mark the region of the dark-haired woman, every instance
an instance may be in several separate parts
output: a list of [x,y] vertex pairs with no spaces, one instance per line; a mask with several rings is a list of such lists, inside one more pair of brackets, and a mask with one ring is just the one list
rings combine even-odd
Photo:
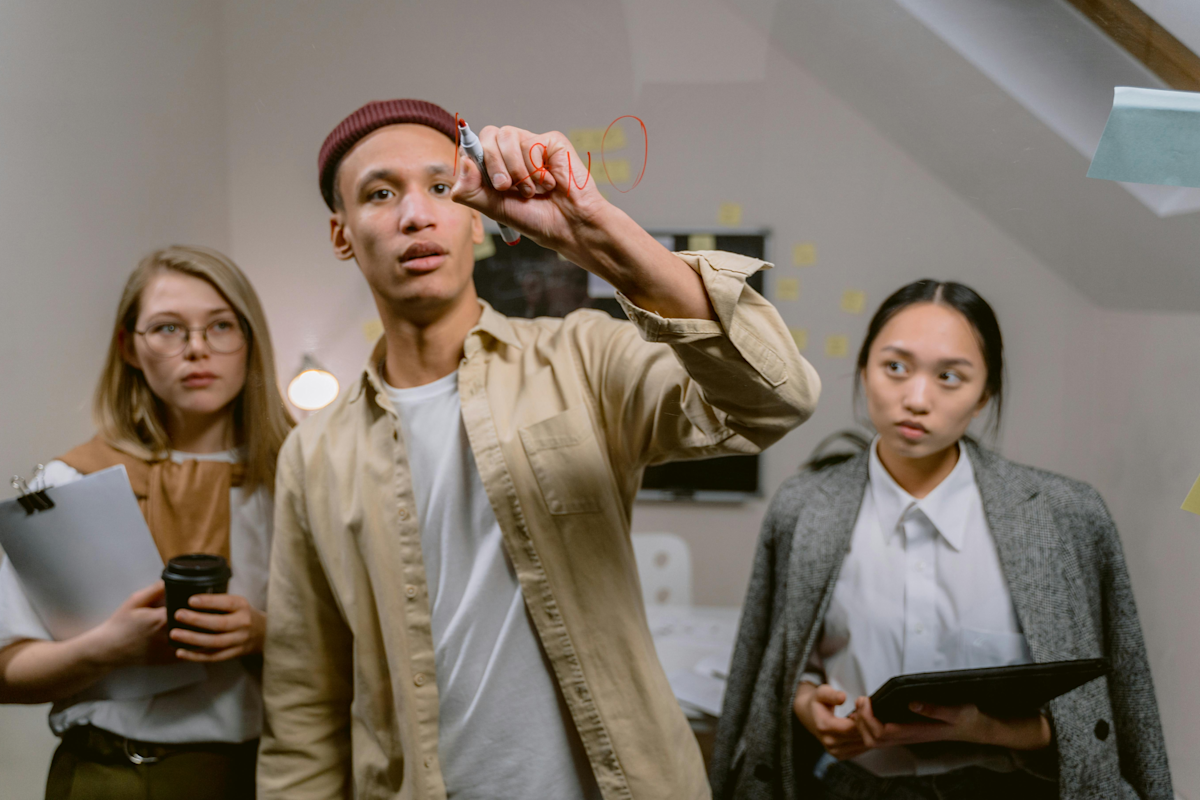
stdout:
[[[1171,782],[1145,649],[1118,534],[1099,494],[1085,484],[1005,460],[966,438],[967,426],[991,404],[1000,412],[1004,355],[1000,330],[990,305],[965,285],[924,280],[905,287],[887,299],[871,321],[856,367],[876,437],[866,452],[820,471],[801,473],[780,488],[765,519],[736,649],[712,766],[713,793],[719,798],[998,798],[1045,799],[1172,798]],[[1039,715],[1020,719],[993,719],[973,706],[912,706],[927,722],[886,725],[875,719],[868,696],[898,674],[1096,657],[1108,657],[1112,673],[1051,701]]]

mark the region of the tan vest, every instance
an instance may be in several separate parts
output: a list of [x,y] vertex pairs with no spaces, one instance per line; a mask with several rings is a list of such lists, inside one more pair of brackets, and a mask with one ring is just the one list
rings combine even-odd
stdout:
[[164,563],[174,556],[192,553],[207,553],[230,557],[230,488],[241,485],[244,474],[243,464],[190,459],[178,464],[170,459],[147,461],[117,449],[97,436],[88,442],[75,448],[59,459],[81,473],[88,474],[117,465],[125,465],[132,488]]

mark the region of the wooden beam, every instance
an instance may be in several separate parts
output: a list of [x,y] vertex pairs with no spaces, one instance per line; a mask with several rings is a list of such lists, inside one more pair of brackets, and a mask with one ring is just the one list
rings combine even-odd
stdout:
[[1107,34],[1112,39],[1175,90],[1200,91],[1200,58],[1130,0],[1067,0]]

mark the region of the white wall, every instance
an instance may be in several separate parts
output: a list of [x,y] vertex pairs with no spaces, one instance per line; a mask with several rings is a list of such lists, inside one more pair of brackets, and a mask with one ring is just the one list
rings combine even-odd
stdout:
[[1122,534],[1148,646],[1178,794],[1188,798],[1200,798],[1200,764],[1195,757],[1200,741],[1200,694],[1194,682],[1200,660],[1200,584],[1195,577],[1200,560],[1200,518],[1179,508],[1200,470],[1200,428],[1196,417],[1200,383],[1196,354],[1200,336],[1200,318],[1191,315],[1108,313],[1097,320],[1087,346],[1092,355],[1098,418],[1091,429],[1097,455],[1089,479],[1100,487]]
[[[218,8],[211,2],[115,0],[100,5],[42,0],[8,0],[0,5],[0,235],[5,245],[0,312],[0,349],[5,372],[0,391],[5,423],[0,429],[0,455],[6,475],[57,455],[91,436],[90,401],[123,279],[149,249],[175,242],[196,242],[223,248],[228,245],[224,104]],[[45,723],[46,707],[0,707],[0,795],[9,800],[41,798],[54,739]]]

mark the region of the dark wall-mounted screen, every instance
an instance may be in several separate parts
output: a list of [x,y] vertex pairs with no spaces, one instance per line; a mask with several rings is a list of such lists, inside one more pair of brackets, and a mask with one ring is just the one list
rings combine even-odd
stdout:
[[[608,284],[525,238],[513,246],[506,246],[498,235],[491,235],[491,243],[484,246],[475,266],[474,276],[479,295],[503,314],[514,317],[562,316],[579,308],[597,308],[621,319],[627,318]],[[759,456],[730,456],[651,466],[645,470],[640,499],[657,500],[685,499],[715,501],[737,501],[761,494]],[[766,252],[766,232],[728,234],[691,231],[660,231],[651,233],[670,250],[717,249],[762,259]],[[759,271],[748,280],[750,287],[762,292],[764,276]]]

